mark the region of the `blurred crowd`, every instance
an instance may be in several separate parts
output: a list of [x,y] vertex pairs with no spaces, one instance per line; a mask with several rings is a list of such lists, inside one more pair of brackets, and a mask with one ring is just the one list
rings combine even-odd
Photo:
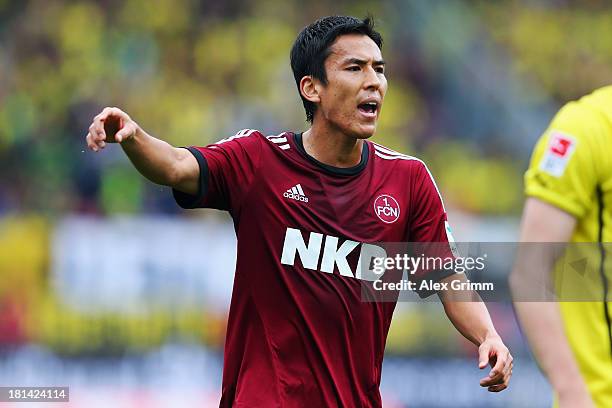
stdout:
[[326,1],[307,3],[298,1],[242,0],[199,2],[194,0],[0,1],[0,214],[35,213],[57,216],[67,213],[95,214],[132,213],[179,213],[167,189],[152,185],[137,174],[116,145],[98,155],[86,150],[83,140],[92,117],[105,106],[120,106],[147,131],[176,145],[204,145],[250,127],[271,134],[286,130],[304,131],[307,125],[289,66],[288,52],[299,30],[314,19],[325,14],[373,14],[385,38],[383,54],[388,63],[389,89],[376,141],[428,161],[449,203],[456,208],[479,214],[514,214],[520,209],[522,178],[531,147],[558,106],[612,80],[612,12],[606,1],[427,1]]
[[[293,0],[238,0],[216,1],[178,0],[20,1],[0,0],[0,364],[1,382],[17,379],[26,384],[55,378],[58,366],[48,350],[93,373],[90,386],[105,377],[91,369],[110,367],[108,378],[134,369],[133,382],[141,378],[142,357],[175,343],[197,344],[192,354],[211,359],[202,377],[210,382],[206,389],[216,393],[234,258],[234,233],[227,219],[186,220],[167,189],[146,181],[133,168],[119,146],[110,146],[98,155],[86,149],[84,139],[93,116],[106,106],[119,106],[151,134],[178,146],[208,144],[250,127],[268,134],[308,128],[289,64],[289,50],[300,29],[319,17],[332,14],[372,15],[384,37],[383,55],[387,63],[388,91],[375,141],[426,161],[445,197],[451,223],[464,231],[459,240],[508,240],[522,204],[522,176],[534,143],[561,104],[612,82],[612,7],[607,0],[446,1],[442,0],[327,0],[312,2]],[[472,361],[448,359],[472,357],[475,349],[450,326],[437,303],[400,303],[387,342],[387,374],[382,385],[422,375],[420,365],[405,364],[405,357],[426,359],[421,364],[439,378],[421,393],[429,399],[441,394],[434,387],[471,375]],[[518,358],[530,359],[508,303],[488,306],[499,330]],[[511,406],[506,402],[533,394],[520,387],[505,400],[485,400],[466,386],[464,406]],[[532,362],[517,377],[533,385],[544,383]],[[399,386],[406,394],[397,401],[412,401],[419,389]],[[97,366],[70,357],[98,357]],[[189,373],[188,357],[173,365]],[[123,367],[113,360],[126,354]],[[201,255],[204,247],[216,257]],[[549,398],[539,387],[538,398]],[[422,406],[448,406],[429,402]]]

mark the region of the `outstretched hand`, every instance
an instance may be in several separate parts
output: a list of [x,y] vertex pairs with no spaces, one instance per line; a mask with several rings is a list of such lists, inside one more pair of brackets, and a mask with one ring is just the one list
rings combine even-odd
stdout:
[[492,368],[487,377],[481,379],[479,384],[483,387],[488,387],[488,391],[493,392],[500,392],[507,388],[512,375],[513,363],[513,358],[507,348],[499,337],[487,338],[479,347],[479,368],[484,370],[489,364]]
[[114,107],[106,107],[101,113],[95,116],[87,134],[86,139],[87,146],[96,153],[105,147],[106,143],[120,143],[133,137],[138,129],[138,125],[126,113],[119,109]]

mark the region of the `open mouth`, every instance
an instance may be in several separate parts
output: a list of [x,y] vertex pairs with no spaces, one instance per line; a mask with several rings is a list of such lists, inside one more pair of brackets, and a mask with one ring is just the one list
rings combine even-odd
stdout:
[[368,102],[360,104],[358,106],[359,111],[369,116],[374,115],[375,115],[377,111],[378,105],[376,102]]

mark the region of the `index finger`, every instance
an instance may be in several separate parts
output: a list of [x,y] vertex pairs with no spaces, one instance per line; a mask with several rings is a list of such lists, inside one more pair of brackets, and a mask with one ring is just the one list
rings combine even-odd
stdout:
[[95,138],[102,140],[106,140],[107,135],[104,126],[104,122],[110,115],[114,113],[115,108],[105,107],[99,114],[95,116],[92,124],[90,129],[91,129]]
[[510,356],[508,351],[501,353],[501,355],[497,354],[499,352],[495,350],[496,358],[496,363],[489,374],[490,377],[495,377],[499,375],[504,373],[506,367],[509,363],[511,361]]
[[484,387],[494,385],[500,384],[504,379],[505,373],[506,375],[508,365],[511,364],[511,360],[509,357],[509,352],[506,356],[497,356],[496,363],[492,370],[490,372],[488,376],[480,380],[480,385]]
[[115,112],[113,111],[117,108],[111,107],[105,107],[99,114],[94,117],[94,121],[103,121],[111,114]]
[[504,382],[504,378],[502,374],[501,373],[494,376],[489,376],[481,379],[480,382],[480,386],[483,387],[487,387],[495,385],[501,384]]

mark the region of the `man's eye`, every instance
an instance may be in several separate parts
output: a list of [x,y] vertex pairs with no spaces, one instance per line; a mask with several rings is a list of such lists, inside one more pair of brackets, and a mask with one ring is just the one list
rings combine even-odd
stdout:
[[358,66],[351,66],[347,68],[347,70],[352,71],[359,71],[360,69],[360,67]]
[[377,67],[376,70],[377,74],[378,73],[384,74],[384,68],[382,67]]

